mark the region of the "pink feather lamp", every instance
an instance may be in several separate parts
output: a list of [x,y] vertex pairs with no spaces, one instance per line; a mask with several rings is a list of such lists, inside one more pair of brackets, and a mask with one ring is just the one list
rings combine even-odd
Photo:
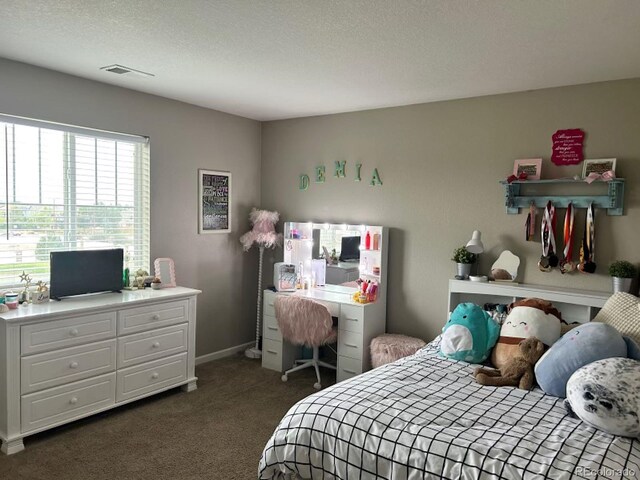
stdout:
[[253,208],[249,217],[253,227],[251,230],[240,237],[240,241],[243,246],[243,250],[248,251],[255,243],[259,248],[258,292],[257,301],[257,310],[256,333],[255,346],[246,350],[245,355],[250,358],[261,358],[262,353],[259,347],[262,298],[262,271],[264,248],[274,248],[282,243],[282,234],[276,233],[275,226],[279,219],[279,213],[275,212]]

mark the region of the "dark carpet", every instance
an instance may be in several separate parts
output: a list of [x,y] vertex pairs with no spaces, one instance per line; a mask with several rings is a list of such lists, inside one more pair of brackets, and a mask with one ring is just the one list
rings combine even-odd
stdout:
[[[11,456],[0,455],[0,479],[23,480],[110,479],[188,479],[243,480],[256,479],[258,464],[262,449],[282,417],[295,402],[314,392],[313,385],[315,376],[312,369],[294,373],[283,384],[279,373],[260,368],[260,361],[248,359],[240,355],[207,363],[197,367],[198,389],[190,394],[176,389],[111,410],[25,439],[26,450]],[[333,382],[335,373],[323,371],[323,386]]]

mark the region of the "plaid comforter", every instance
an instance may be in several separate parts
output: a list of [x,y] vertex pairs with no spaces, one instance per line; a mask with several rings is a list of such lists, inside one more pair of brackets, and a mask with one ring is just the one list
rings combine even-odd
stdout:
[[544,394],[539,388],[529,391],[506,387],[483,387],[474,382],[472,373],[475,366],[439,357],[437,339],[412,356],[376,369],[316,393],[295,404],[284,417],[265,447],[259,465],[259,479],[347,479],[351,480],[444,478],[449,479],[561,479],[570,478],[601,479],[640,478],[640,441],[608,435],[566,415],[560,399]]

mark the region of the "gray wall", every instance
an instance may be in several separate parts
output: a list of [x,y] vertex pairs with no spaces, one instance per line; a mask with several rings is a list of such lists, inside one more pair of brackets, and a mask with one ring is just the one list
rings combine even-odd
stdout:
[[[269,122],[262,125],[262,207],[279,210],[283,219],[378,224],[390,227],[388,330],[431,338],[439,332],[446,319],[448,279],[454,276],[454,264],[450,260],[453,248],[466,243],[474,229],[481,229],[486,252],[481,258],[480,270],[486,273],[502,249],[510,249],[522,258],[520,282],[605,291],[611,289],[606,264],[619,257],[640,263],[640,189],[640,79],[629,80],[325,116]],[[524,242],[525,214],[506,215],[502,188],[497,182],[512,172],[514,159],[543,157],[543,179],[575,175],[582,167],[557,167],[550,162],[552,133],[563,128],[583,128],[587,133],[585,152],[587,158],[618,157],[618,176],[626,178],[625,216],[609,217],[602,211],[597,212],[596,260],[599,265],[597,275],[542,273],[536,267],[540,254],[540,243]],[[347,160],[347,179],[337,179],[329,172],[325,184],[313,183],[313,167],[324,164],[331,173],[336,160]],[[367,183],[373,168],[378,167],[384,186],[374,188]],[[298,190],[298,175],[307,172],[312,179],[308,191]],[[362,162],[363,182],[354,182],[355,163]],[[584,210],[579,211],[575,235],[582,235]],[[560,210],[559,231],[565,210]],[[603,189],[603,185],[583,190]]]
[[[255,287],[257,276],[257,255],[255,251],[243,253],[237,238],[249,228],[248,215],[251,207],[260,205],[260,122],[223,113],[6,60],[0,58],[0,112],[94,128],[149,136],[151,148],[151,258],[170,257],[176,261],[177,280],[181,285],[201,289],[198,305],[197,356],[251,341],[254,337],[255,319]],[[198,212],[197,168],[204,168],[231,171],[233,176],[233,234],[197,235]]]

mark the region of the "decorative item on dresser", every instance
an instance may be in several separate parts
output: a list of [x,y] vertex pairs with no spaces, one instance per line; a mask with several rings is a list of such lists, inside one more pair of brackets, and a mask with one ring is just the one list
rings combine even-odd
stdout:
[[196,297],[201,291],[180,287],[174,289],[133,291],[71,298],[58,302],[21,307],[0,315],[0,436],[3,453],[11,454],[24,450],[23,437],[178,386],[189,392],[196,388],[195,363]]

